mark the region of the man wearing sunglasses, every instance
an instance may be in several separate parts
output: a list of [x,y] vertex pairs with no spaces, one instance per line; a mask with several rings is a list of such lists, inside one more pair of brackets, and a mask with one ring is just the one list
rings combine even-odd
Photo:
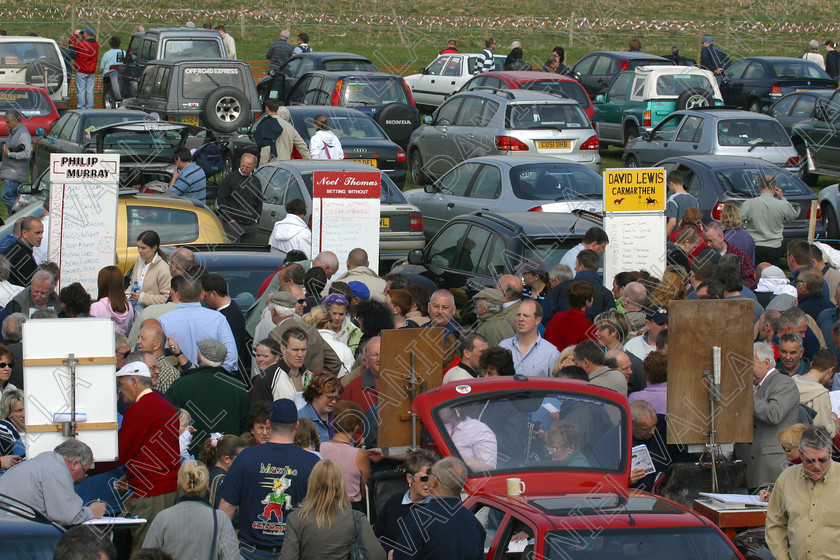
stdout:
[[820,558],[836,557],[836,544],[840,538],[840,525],[836,521],[837,516],[836,505],[840,499],[840,467],[831,461],[832,441],[830,434],[824,427],[815,425],[807,428],[801,437],[800,448],[802,464],[789,467],[779,477],[770,498],[766,519],[766,540],[773,557],[777,559]]

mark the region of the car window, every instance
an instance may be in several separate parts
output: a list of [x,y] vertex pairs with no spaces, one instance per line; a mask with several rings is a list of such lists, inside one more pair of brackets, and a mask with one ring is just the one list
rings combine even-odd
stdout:
[[632,89],[631,95],[631,99],[636,100],[643,100],[644,98],[645,87],[647,82],[647,77],[645,76],[637,75],[635,82]]
[[[374,121],[366,116],[362,117],[345,114],[327,114],[329,121],[330,130],[341,139],[386,140],[387,137]],[[310,114],[303,119],[295,118],[295,127],[300,133],[304,140],[308,141],[315,134],[314,119],[315,114]]]
[[612,59],[608,57],[604,56],[599,56],[590,73],[593,75],[603,75],[610,74],[614,73],[617,68]]
[[287,169],[281,168],[277,168],[273,174],[270,174],[271,168],[264,168],[259,170],[257,176],[261,183],[263,190],[263,198],[270,204],[283,204],[284,202],[286,193],[292,181],[292,175]]
[[487,126],[493,118],[497,112],[500,106],[498,102],[491,100],[485,100],[484,106],[478,122],[478,126]]
[[708,92],[714,95],[714,89],[708,77],[704,74],[697,74],[679,73],[677,74],[665,74],[658,77],[656,83],[656,92],[658,96],[677,97],[687,90],[699,90]]
[[139,92],[140,97],[146,98],[150,97],[154,88],[154,77],[158,67],[152,66],[147,66],[141,77]]
[[652,132],[651,138],[655,140],[673,140],[677,129],[685,116],[686,115],[676,114],[675,115],[671,115],[661,122]]
[[488,199],[495,199],[499,197],[501,189],[501,173],[499,169],[492,165],[483,165],[479,171],[469,195],[471,198]]
[[160,67],[156,73],[155,78],[155,82],[153,87],[152,96],[162,98],[166,98],[168,88],[171,74],[171,67]]
[[128,239],[135,239],[143,232],[150,229],[159,234],[162,245],[167,245],[192,242],[198,239],[199,230],[197,214],[192,211],[172,208],[153,206],[139,206],[128,204],[126,208],[128,227]]
[[428,75],[433,75],[437,76],[442,75],[445,64],[449,61],[450,56],[441,56],[434,61],[428,66],[426,70]]
[[466,163],[452,169],[439,179],[437,184],[443,194],[462,197],[466,195],[466,192],[471,180],[479,168],[479,164],[473,163]]
[[455,120],[459,108],[462,102],[465,97],[461,97],[444,103],[436,112],[434,118],[434,124],[442,126],[451,125]]
[[688,116],[682,126],[676,138],[676,141],[687,142],[699,142],[702,134],[703,124],[703,118],[696,116]]
[[580,61],[574,66],[573,71],[582,75],[587,75],[591,73],[590,71],[595,61],[599,57],[596,55],[592,55],[584,58]]
[[752,61],[749,66],[744,73],[743,78],[745,80],[759,80],[763,78],[764,74],[764,69],[762,64],[756,61]]
[[465,126],[472,127],[483,126],[483,121],[481,117],[483,107],[485,102],[485,98],[469,96],[465,98],[461,107],[458,113],[454,124],[458,126]]
[[469,80],[464,87],[464,91],[470,91],[475,89],[488,83],[489,77],[481,76]]
[[52,60],[58,62],[58,53],[53,43],[35,42],[22,41],[3,41],[0,45],[0,58],[3,66],[25,66],[40,58],[47,58]]
[[380,79],[350,78],[345,81],[342,105],[348,107],[382,107],[391,103],[410,104],[404,84],[402,79]]
[[24,118],[52,115],[53,109],[45,93],[37,90],[24,90],[4,89],[0,91],[0,115],[4,115],[8,110],[15,109],[21,112]]
[[315,70],[315,62],[312,58],[308,57],[307,58],[303,58],[294,74],[295,77],[299,77],[310,71]]
[[790,113],[790,117],[809,118],[813,115],[815,106],[818,98],[808,95],[801,95]]
[[303,59],[301,58],[293,58],[281,67],[280,72],[287,77],[291,77],[296,75],[296,71],[299,67]]
[[520,103],[508,104],[506,109],[505,126],[509,129],[526,129],[551,128],[560,130],[567,129],[578,129],[591,126],[588,118],[579,105],[568,103]]
[[[769,113],[772,117],[789,116],[791,109],[797,101],[804,98],[806,96],[794,95],[791,95],[784,97],[774,104]],[[813,109],[813,104],[811,106]]]
[[806,78],[823,79],[829,77],[826,73],[814,63],[806,60],[790,60],[785,62],[775,63],[770,65],[774,76],[778,78]]
[[428,250],[428,262],[432,265],[447,268],[454,268],[457,257],[458,248],[462,239],[467,235],[468,224],[457,223],[443,229],[436,239],[434,239]]
[[443,76],[460,76],[461,74],[462,57],[451,57],[447,64],[445,66],[443,72]]
[[168,39],[164,41],[164,46],[162,58],[168,59],[177,58],[221,58],[220,42],[212,39]]
[[318,104],[320,97],[320,89],[323,83],[323,77],[319,75],[314,75],[309,83],[309,87],[303,96],[302,102],[303,104],[312,105]]
[[603,181],[598,174],[582,166],[572,166],[559,163],[520,164],[510,170],[509,175],[514,195],[518,198],[524,200],[547,200],[554,201],[585,198],[591,199],[600,198],[603,192]]
[[784,129],[776,120],[766,119],[727,119],[718,122],[718,143],[723,146],[744,146],[771,145],[790,146],[791,142]]
[[491,272],[486,261],[489,261],[489,250],[492,244],[490,243],[491,231],[483,227],[474,224],[470,229],[468,234],[465,238],[459,257],[453,266],[459,270],[485,275],[489,275]]
[[485,87],[490,87],[502,89],[505,89],[505,84],[501,79],[494,77],[486,77],[483,83]]
[[610,101],[624,102],[627,97],[627,91],[633,78],[633,73],[627,72],[623,72],[617,76],[610,87],[608,94]]
[[509,273],[510,255],[506,250],[505,241],[499,234],[493,234],[491,239],[492,245],[488,242],[488,248],[486,260],[486,265],[487,270],[486,275],[496,277]]
[[383,204],[406,204],[407,201],[399,188],[385,173],[381,173],[381,191],[380,202]]
[[232,87],[245,92],[242,72],[239,67],[201,66],[202,67],[188,67],[183,69],[182,87],[184,98],[202,99],[216,89],[224,87]]
[[354,59],[344,60],[332,60],[323,62],[323,69],[330,71],[350,71],[355,72],[364,71],[377,72],[378,70],[374,64],[368,60]]
[[68,121],[72,113],[67,113],[57,121],[51,128],[49,132],[48,136],[54,138],[59,138],[62,129]]
[[729,69],[726,70],[727,77],[734,79],[741,79],[746,69],[749,65],[750,61],[739,61],[732,64]]
[[140,36],[133,36],[131,39],[127,49],[126,50],[126,62],[132,55],[136,57],[141,49],[142,37]]
[[152,60],[156,58],[157,48],[157,41],[153,40],[145,39],[142,46],[141,59],[145,61]]
[[699,199],[702,192],[702,180],[699,174],[689,167],[681,164],[678,169],[683,176],[684,186],[689,193],[696,198]]
[[540,91],[550,94],[557,95],[569,98],[579,103],[583,108],[587,108],[591,106],[591,102],[583,87],[577,81],[553,80],[538,80],[534,81],[526,82],[520,84],[520,89]]
[[[91,132],[99,128],[112,124],[124,122],[143,120],[144,116],[120,114],[114,111],[109,112],[89,114],[82,124],[84,131],[82,141],[85,143],[92,143],[95,139],[91,136]],[[74,135],[73,140],[77,140],[76,135]]]
[[488,553],[495,539],[497,533],[506,514],[504,511],[486,504],[475,504],[472,510],[476,518],[485,529],[484,552]]
[[295,104],[299,104],[303,102],[303,98],[309,89],[309,85],[314,77],[310,75],[305,77],[298,81],[296,85],[293,88],[289,95],[288,101],[290,105]]
[[777,185],[782,191],[785,196],[801,196],[809,194],[813,195],[812,191],[800,181],[788,173],[778,168],[758,164],[754,167],[721,170],[716,173],[724,191],[736,195],[754,197],[759,196],[759,182],[762,176],[769,174],[775,176]]
[[497,551],[506,554],[506,559],[522,551],[521,558],[529,558],[533,556],[534,550],[534,541],[535,531],[533,527],[526,523],[524,519],[519,517],[512,512],[501,531],[501,537],[497,546]]
[[75,139],[75,131],[80,117],[78,113],[72,113],[69,117],[65,124],[62,128],[60,134],[60,138],[66,140],[71,141]]

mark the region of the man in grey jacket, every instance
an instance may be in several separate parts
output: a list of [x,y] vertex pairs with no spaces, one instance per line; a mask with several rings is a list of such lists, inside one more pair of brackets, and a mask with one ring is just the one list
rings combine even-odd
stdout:
[[17,198],[19,185],[23,182],[28,180],[31,154],[31,135],[22,123],[22,114],[17,110],[13,109],[6,112],[4,118],[8,128],[8,136],[3,148],[3,158],[0,167],[0,177],[3,181],[3,188],[0,197],[7,207],[9,215]]

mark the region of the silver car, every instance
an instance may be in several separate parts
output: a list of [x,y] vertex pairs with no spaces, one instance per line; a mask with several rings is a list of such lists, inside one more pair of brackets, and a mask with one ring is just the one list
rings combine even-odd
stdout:
[[690,156],[703,154],[752,157],[778,165],[795,173],[799,172],[799,156],[789,136],[780,123],[770,116],[738,110],[709,109],[705,110],[684,110],[674,112],[653,129],[642,136],[631,140],[626,145],[623,157],[624,164],[629,167],[650,166],[668,157]]
[[520,156],[546,155],[585,165],[596,172],[600,172],[601,163],[598,138],[588,118],[576,101],[537,91],[523,90],[503,90],[488,88],[456,94],[443,103],[432,115],[424,118],[424,124],[413,132],[409,140],[407,153],[412,181],[419,186],[441,176],[457,164],[470,158],[484,156]]
[[582,165],[547,156],[525,156],[519,157],[489,156],[470,159],[461,163],[433,183],[422,189],[414,189],[405,193],[406,199],[420,209],[424,218],[424,231],[427,237],[432,237],[452,218],[477,211],[504,212],[568,212],[579,209],[598,214],[603,211],[603,180],[597,173]]

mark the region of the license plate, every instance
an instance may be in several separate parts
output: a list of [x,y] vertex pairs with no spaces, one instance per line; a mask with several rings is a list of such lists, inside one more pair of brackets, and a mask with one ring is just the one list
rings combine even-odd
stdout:
[[375,167],[377,167],[377,160],[375,159],[348,159],[348,161],[352,161],[361,163],[369,165]]
[[388,217],[382,217],[384,218],[380,218],[380,227],[382,228],[386,228],[390,227],[390,218]]
[[199,120],[198,116],[182,116],[179,121],[185,124],[197,126],[199,125]]
[[542,141],[537,141],[537,145],[538,149],[569,149],[571,146],[569,140],[544,140]]

